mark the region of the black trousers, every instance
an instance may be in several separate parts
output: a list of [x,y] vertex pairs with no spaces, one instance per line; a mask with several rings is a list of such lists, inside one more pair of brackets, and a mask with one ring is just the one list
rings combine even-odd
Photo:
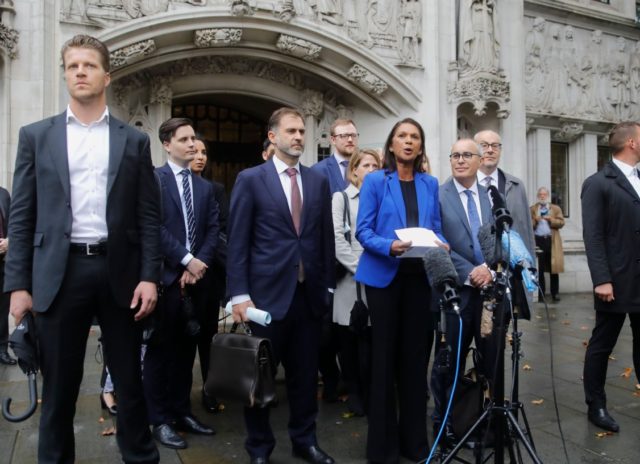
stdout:
[[425,273],[399,273],[386,288],[365,287],[372,325],[372,359],[367,452],[367,459],[373,463],[398,463],[400,455],[415,462],[427,458],[429,450],[427,434],[427,381],[425,373],[428,332],[432,330],[432,317],[428,307],[430,299],[430,289]]
[[[190,396],[192,384],[192,371],[198,337],[187,335],[186,330],[186,324],[187,320],[182,309],[180,285],[177,281],[165,289],[161,306],[163,312],[161,326],[161,336],[159,341],[148,346],[144,358],[143,367],[144,389],[149,415],[149,422],[154,426],[173,422],[177,419],[191,414]],[[193,288],[190,292],[195,307],[204,301],[200,294],[201,288]]]
[[[599,408],[606,407],[605,383],[609,357],[614,348],[627,315],[626,313],[615,313],[600,311],[596,311],[596,319],[594,328],[586,350],[583,379],[586,403],[591,407]],[[640,314],[629,313],[633,340],[633,360],[636,376],[640,376]]]
[[352,412],[360,414],[366,413],[367,406],[368,402],[371,364],[370,360],[371,354],[371,337],[370,330],[366,328],[365,333],[359,335],[353,332],[348,326],[344,326],[334,323],[333,328],[339,342],[339,358],[343,379],[348,395],[348,406]]
[[75,459],[75,448],[73,424],[76,403],[82,378],[87,340],[92,319],[96,316],[102,332],[106,361],[112,374],[118,399],[117,430],[116,439],[125,463],[158,463],[159,455],[149,431],[141,381],[140,357],[141,332],[133,317],[135,312],[129,308],[117,306],[108,284],[106,256],[84,256],[71,254],[68,259],[66,271],[60,290],[51,306],[46,312],[37,314],[35,319],[40,347],[41,368],[43,377],[42,402],[39,436],[38,463],[73,463]]
[[[320,340],[321,320],[312,314],[304,284],[298,284],[292,303],[284,319],[272,322],[266,327],[250,322],[251,329],[255,336],[269,338],[271,342],[276,362],[284,366],[288,400],[290,411],[288,430],[293,446],[306,447],[317,445],[316,430],[316,419],[318,411],[317,396],[318,350]],[[248,437],[245,442],[245,447],[250,457],[268,457],[274,449],[276,441],[270,425],[270,408],[245,408],[244,414]]]
[[212,336],[218,332],[218,320],[220,309],[220,304],[221,296],[217,288],[215,281],[215,275],[209,270],[200,281],[197,282],[194,288],[193,296],[197,318],[200,324],[200,333],[197,339],[197,348],[203,385],[206,381],[209,367],[210,351]]
[[8,348],[9,324],[8,322],[9,312],[10,294],[2,292],[4,281],[4,255],[0,259],[0,352],[6,352]]
[[544,295],[546,290],[545,273],[546,272],[550,273],[551,296],[555,296],[558,295],[559,289],[559,275],[551,273],[551,263],[552,241],[551,236],[535,236],[536,246],[542,250],[542,253],[539,258],[539,278],[540,292]]

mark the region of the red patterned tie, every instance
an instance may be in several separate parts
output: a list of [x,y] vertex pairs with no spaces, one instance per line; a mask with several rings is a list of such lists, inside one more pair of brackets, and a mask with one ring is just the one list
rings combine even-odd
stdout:
[[291,184],[291,210],[292,218],[296,232],[300,235],[301,218],[302,204],[302,199],[301,195],[296,178],[297,174],[297,170],[294,168],[287,168],[286,173],[290,176]]

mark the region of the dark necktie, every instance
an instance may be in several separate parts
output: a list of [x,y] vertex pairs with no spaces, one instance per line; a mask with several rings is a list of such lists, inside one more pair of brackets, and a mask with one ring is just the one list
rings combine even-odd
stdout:
[[188,238],[190,245],[190,251],[194,250],[196,237],[195,228],[195,217],[193,207],[191,188],[189,181],[189,177],[191,174],[191,170],[185,169],[179,172],[182,176],[183,197],[186,209],[187,229]]
[[476,204],[473,198],[473,192],[467,189],[463,192],[467,195],[467,207],[469,224],[471,229],[473,242],[473,247],[475,263],[474,264],[478,265],[484,262],[478,238],[478,234],[481,224]]
[[301,216],[302,206],[302,199],[301,195],[296,178],[297,174],[297,170],[294,168],[288,168],[285,172],[289,175],[291,182],[291,213],[294,226],[298,235],[300,235]]
[[344,177],[344,188],[348,187],[349,183],[348,173],[348,169],[349,161],[345,160],[341,161],[340,160],[340,164],[344,169],[344,174],[343,179]]

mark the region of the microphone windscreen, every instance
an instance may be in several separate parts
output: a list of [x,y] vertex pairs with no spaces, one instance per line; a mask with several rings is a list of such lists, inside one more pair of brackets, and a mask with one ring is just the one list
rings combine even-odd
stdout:
[[424,263],[424,267],[429,281],[432,287],[437,289],[442,292],[446,283],[455,287],[458,280],[458,276],[455,267],[452,262],[448,252],[444,249],[439,247],[432,247],[427,250],[423,259]]
[[481,226],[478,232],[478,240],[480,245],[481,251],[485,261],[490,266],[494,264],[495,256],[495,247],[496,243],[495,232],[493,229],[494,225],[490,223],[486,223]]
[[518,265],[522,265],[521,263],[525,262],[530,266],[532,266],[534,262],[532,257],[522,239],[520,235],[514,230],[510,230],[508,234],[505,232],[502,236],[502,247],[505,253],[508,251],[510,256],[510,265],[514,268]]

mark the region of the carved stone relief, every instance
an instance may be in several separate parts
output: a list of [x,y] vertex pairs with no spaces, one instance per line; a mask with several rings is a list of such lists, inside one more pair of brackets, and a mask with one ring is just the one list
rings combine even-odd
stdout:
[[239,42],[242,37],[242,29],[234,28],[212,28],[208,29],[204,29],[196,30],[194,34],[194,43],[197,48],[205,48],[215,46],[228,46]]
[[16,59],[18,51],[18,46],[19,32],[16,30],[6,26],[2,23],[0,23],[0,50],[4,51],[8,55],[10,59]]
[[149,40],[138,42],[128,46],[115,50],[110,53],[110,60],[112,69],[116,69],[137,60],[154,52],[156,48],[154,40],[150,39]]
[[132,116],[129,121],[129,124],[142,132],[147,134],[151,136],[153,132],[152,125],[149,118],[146,108],[139,101],[137,106]]
[[640,46],[625,38],[608,35],[599,30],[592,31],[573,26],[554,23],[539,17],[532,20],[526,42],[526,70],[525,89],[527,112],[569,117],[595,121],[614,122],[622,120],[640,118]]
[[347,73],[347,77],[356,83],[365,90],[374,94],[379,95],[385,92],[388,88],[388,84],[365,68],[357,64],[354,64]]
[[170,104],[173,96],[173,91],[171,85],[173,79],[169,76],[159,76],[150,81],[150,103],[166,104]]
[[278,40],[276,44],[277,48],[287,54],[309,61],[314,61],[319,58],[322,47],[319,46],[311,42],[285,34],[281,34],[278,38]]
[[148,16],[168,11],[170,5],[176,6],[180,4],[187,6],[201,7],[206,5],[208,0],[63,0],[61,12],[61,17],[64,21],[93,24],[105,27],[110,27],[117,23],[145,16]]
[[402,8],[399,20],[401,28],[401,34],[402,41],[400,53],[401,57],[401,63],[405,65],[419,65],[421,56],[420,47],[422,39],[421,35],[422,29],[422,15],[421,4],[419,0],[404,0],[402,4]]
[[510,85],[507,80],[494,76],[479,76],[472,78],[464,78],[454,82],[449,82],[448,91],[449,102],[454,103],[469,102],[473,104],[475,116],[484,116],[486,112],[487,103],[492,102],[496,103],[498,107],[497,117],[503,119],[507,118],[510,113],[508,105],[510,98]]
[[307,89],[302,93],[302,97],[300,107],[302,113],[305,117],[310,116],[317,118],[322,114],[323,108],[323,93],[313,90]]
[[246,15],[251,15],[255,13],[255,11],[248,0],[231,0],[231,13],[235,15],[241,16]]
[[458,62],[461,75],[471,72],[482,71],[497,74],[499,70],[499,57],[500,49],[498,27],[497,4],[496,0],[462,0],[460,4],[458,47]]
[[564,142],[568,143],[572,142],[577,139],[584,129],[583,124],[575,122],[564,122],[561,127],[558,131],[554,132],[553,139],[560,142]]

